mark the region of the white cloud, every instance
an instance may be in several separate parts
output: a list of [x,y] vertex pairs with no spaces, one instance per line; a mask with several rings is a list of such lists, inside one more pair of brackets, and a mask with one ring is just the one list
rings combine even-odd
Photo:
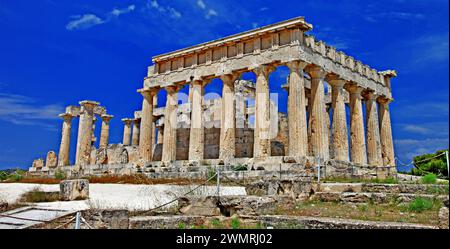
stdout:
[[428,138],[429,139],[400,139],[394,140],[394,143],[396,150],[395,152],[396,156],[400,158],[400,160],[406,163],[412,161],[413,157],[423,154],[436,152],[437,150],[446,149],[448,148],[449,140],[448,138],[436,138],[432,139]]
[[135,10],[135,5],[131,5],[127,7],[128,8],[120,9],[114,8],[110,13],[114,16],[118,17],[119,16],[123,14],[125,14],[131,12]]
[[401,12],[391,11],[393,12],[384,12],[372,14],[367,14],[363,17],[366,21],[376,23],[374,22],[383,21],[387,19],[388,19],[396,21],[401,20],[422,20],[426,18],[427,17],[423,14],[419,13]]
[[414,125],[410,124],[412,125],[405,125],[403,128],[403,130],[414,133],[423,134],[429,134],[430,132],[430,130],[429,129],[419,125]]
[[182,17],[182,14],[176,9],[170,6],[161,6],[156,0],[152,0],[147,2],[147,9],[156,9],[158,12],[163,13],[167,13],[171,19],[178,19]]
[[46,105],[41,105],[36,104],[37,100],[21,95],[0,93],[0,106],[3,106],[0,110],[0,120],[20,125],[36,125],[43,126],[49,128],[55,128],[48,124],[44,121],[59,119],[58,114],[64,111],[64,107],[58,104]]
[[71,21],[66,25],[66,29],[69,30],[75,30],[79,29],[80,30],[90,28],[90,27],[105,23],[105,21],[93,14],[85,14],[83,15],[74,16],[71,18],[75,18],[75,19]]
[[203,0],[197,0],[197,6],[201,9],[206,9],[206,5]]
[[218,14],[215,10],[211,9],[209,9],[205,16],[206,19],[209,19],[213,16],[218,16]]

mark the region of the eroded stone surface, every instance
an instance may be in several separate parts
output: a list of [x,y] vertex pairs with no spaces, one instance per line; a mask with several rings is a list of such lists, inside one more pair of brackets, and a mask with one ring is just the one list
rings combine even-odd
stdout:
[[81,200],[89,198],[89,181],[86,179],[77,179],[75,180],[65,180],[60,182],[60,200],[66,201]]

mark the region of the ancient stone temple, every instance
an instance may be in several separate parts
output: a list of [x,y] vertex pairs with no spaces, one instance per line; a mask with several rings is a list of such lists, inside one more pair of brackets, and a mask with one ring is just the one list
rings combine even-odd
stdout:
[[[395,172],[394,152],[389,107],[392,97],[390,80],[397,75],[394,70],[379,71],[306,34],[313,26],[300,17],[153,57],[153,65],[149,66],[142,88],[136,91],[142,96],[142,109],[134,113],[134,117],[122,119],[124,124],[122,145],[108,145],[110,115],[97,102],[87,101],[80,102],[81,107],[72,107],[60,117],[64,119],[58,162],[59,167],[69,165],[68,156],[72,117],[80,117],[75,165],[128,165],[121,168],[142,170],[148,173],[164,172],[171,168],[178,172],[184,172],[185,167],[247,164],[248,168],[268,170],[282,168],[294,164],[305,167],[318,162],[337,171],[361,168],[390,173]],[[279,66],[286,66],[290,71],[284,88],[288,94],[287,104],[288,110],[287,115],[279,112],[270,97],[269,75]],[[223,84],[221,98],[209,99],[204,98],[204,88],[214,79],[220,79]],[[99,115],[102,119],[101,141],[98,149],[92,147],[93,136],[92,131],[94,115]],[[157,107],[158,92],[163,90],[167,95],[165,107]],[[189,95],[184,103],[179,103],[179,91],[186,85],[189,89]],[[255,82],[241,80],[241,74],[253,71],[256,78]]]

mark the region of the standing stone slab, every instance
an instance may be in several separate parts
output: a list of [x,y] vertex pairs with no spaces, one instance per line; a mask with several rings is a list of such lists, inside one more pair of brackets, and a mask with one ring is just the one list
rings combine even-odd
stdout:
[[87,199],[89,196],[89,181],[86,179],[77,179],[75,180],[67,180],[61,181],[60,186],[60,200],[67,201],[78,200]]

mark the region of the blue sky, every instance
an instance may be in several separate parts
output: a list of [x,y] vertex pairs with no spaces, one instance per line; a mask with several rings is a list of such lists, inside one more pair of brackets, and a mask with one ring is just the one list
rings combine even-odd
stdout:
[[[141,86],[152,56],[250,29],[299,16],[305,16],[306,21],[315,26],[310,33],[378,70],[396,69],[399,76],[392,81],[394,101],[391,105],[391,112],[396,154],[404,163],[410,161],[412,156],[448,147],[448,89],[449,17],[447,0],[345,0],[341,1],[316,0],[271,1],[267,0],[228,1],[198,0],[120,0],[100,1],[38,0],[34,1],[14,0],[0,0],[0,168],[28,167],[35,158],[44,157],[47,151],[59,149],[61,120],[57,116],[68,105],[77,104],[79,100],[92,99],[101,102],[115,118],[111,121],[111,143],[121,142],[122,130],[121,117],[131,117],[134,110],[140,109],[142,98],[135,91]],[[280,92],[280,110],[286,110],[285,95],[280,88],[288,71],[281,68],[271,75],[271,92]],[[219,91],[221,84],[213,81],[207,88],[207,92]],[[74,154],[77,122],[75,120],[72,136],[72,154]]]

